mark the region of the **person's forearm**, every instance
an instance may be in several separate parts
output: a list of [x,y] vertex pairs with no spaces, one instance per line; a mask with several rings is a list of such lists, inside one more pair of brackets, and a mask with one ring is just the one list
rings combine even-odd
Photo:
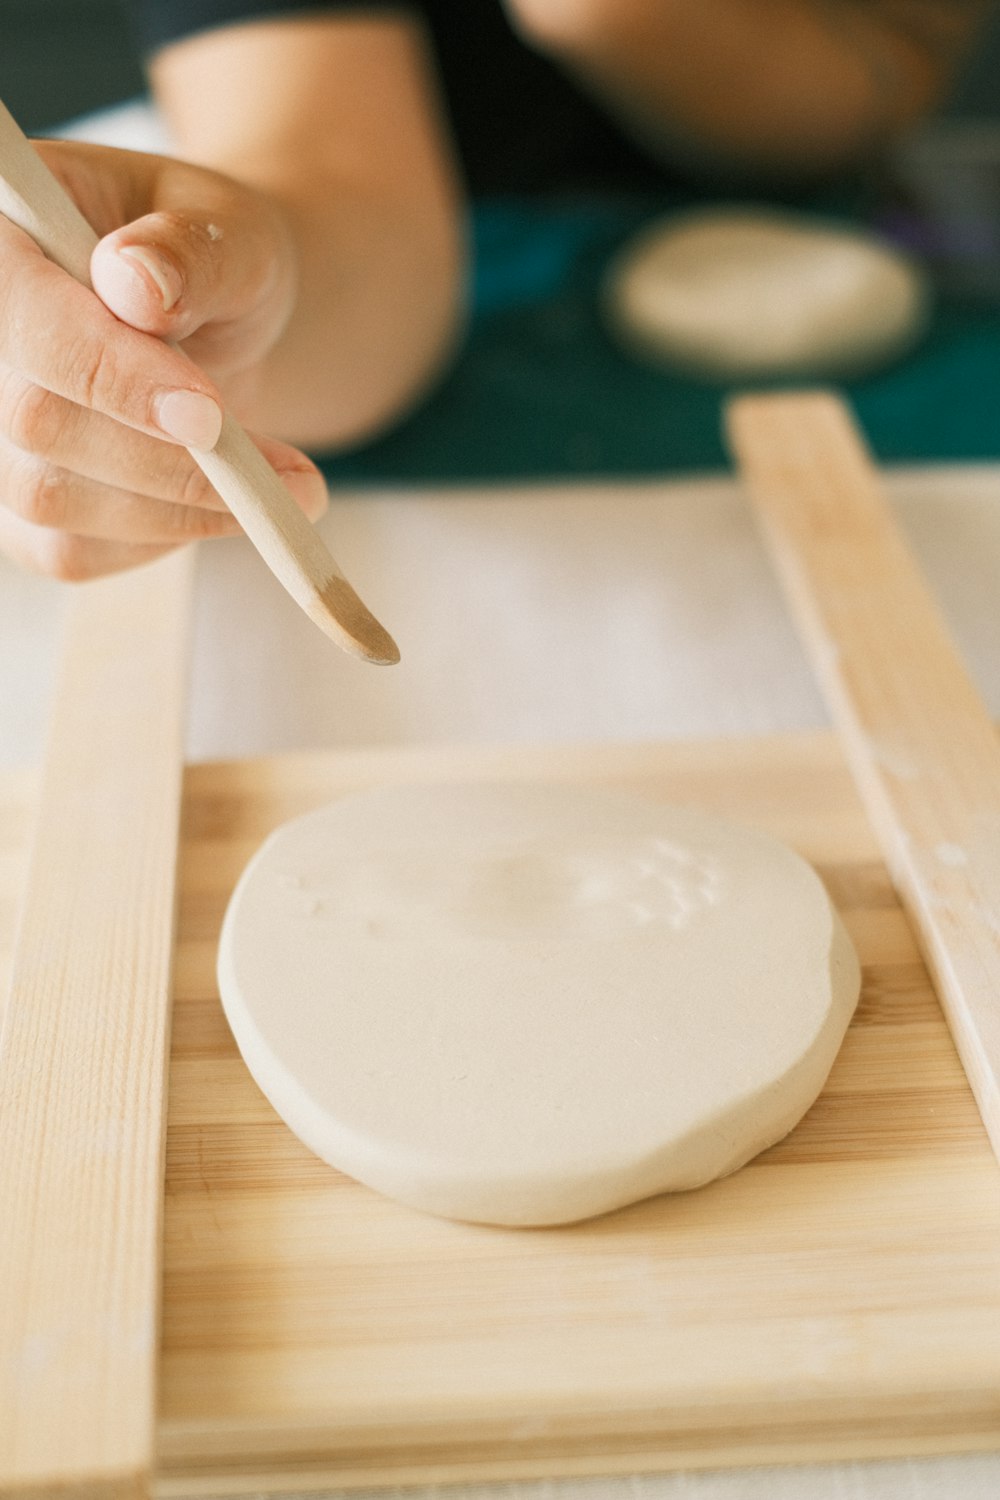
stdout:
[[671,158],[684,153],[709,166],[745,168],[783,177],[821,174],[853,163],[932,108],[941,99],[987,5],[986,0],[507,0],[530,40],[571,66],[604,97],[645,145]]
[[425,392],[453,350],[462,325],[463,252],[456,213],[398,200],[338,177],[298,179],[289,163],[269,171],[260,163],[227,162],[225,169],[265,189],[284,209],[293,234],[298,262],[298,290],[290,321],[262,367],[246,405],[247,422],[308,448],[325,449],[352,443],[390,424]]
[[462,217],[457,181],[436,100],[425,40],[415,24],[400,17],[337,16],[328,19],[296,18],[234,26],[196,36],[165,51],[153,66],[153,81],[184,154],[263,191],[282,213],[294,246],[296,284],[288,323],[262,362],[243,376],[244,417],[249,423],[299,444],[325,449],[356,441],[392,421],[427,388],[456,340],[464,290]]

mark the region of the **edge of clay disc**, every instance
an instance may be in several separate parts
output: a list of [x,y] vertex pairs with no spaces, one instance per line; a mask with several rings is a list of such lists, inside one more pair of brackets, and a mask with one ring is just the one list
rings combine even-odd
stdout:
[[[784,850],[808,871],[825,901],[831,924],[829,951],[831,1006],[811,1045],[775,1086],[787,1093],[794,1078],[794,1090],[785,1109],[747,1136],[746,1150],[733,1165],[732,1140],[759,1105],[759,1089],[727,1107],[724,1121],[718,1116],[702,1121],[695,1130],[661,1149],[627,1161],[606,1160],[572,1175],[542,1174],[506,1187],[494,1176],[485,1187],[438,1161],[410,1156],[401,1164],[388,1159],[379,1145],[331,1119],[302,1089],[262,1040],[254,1020],[239,1001],[231,962],[232,931],[239,891],[282,830],[313,816],[309,812],[284,824],[266,838],[246,866],[229,899],[218,945],[218,980],[222,1006],[245,1063],[259,1088],[293,1133],[321,1160],[353,1179],[407,1207],[449,1219],[506,1227],[550,1227],[595,1217],[662,1194],[694,1189],[735,1171],[786,1136],[815,1102],[832,1068],[859,998],[861,973],[856,951],[822,881],[811,864],[793,849],[759,830],[743,830]],[[552,1212],[553,1199],[559,1200],[559,1212]],[[727,821],[706,813],[712,821]]]

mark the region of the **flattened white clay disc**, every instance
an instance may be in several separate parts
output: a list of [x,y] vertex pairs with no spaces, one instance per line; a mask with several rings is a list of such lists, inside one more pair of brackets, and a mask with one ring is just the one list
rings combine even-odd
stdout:
[[437,1215],[498,1224],[538,1225],[577,1220],[670,1189],[689,1189],[733,1170],[788,1132],[818,1095],[857,1001],[860,970],[852,947],[816,873],[786,846],[694,811],[607,792],[533,783],[393,786],[346,798],[281,827],[254,857],[233,894],[221,936],[219,976],[224,1008],[245,1060],[265,1095],[299,1138],[326,1161],[386,1195]]
[[874,235],[784,212],[730,208],[662,220],[644,229],[611,266],[606,285],[606,304],[611,325],[625,341],[647,355],[722,379],[793,375],[832,376],[865,370],[896,356],[913,342],[925,324],[928,298],[924,278],[912,262]]

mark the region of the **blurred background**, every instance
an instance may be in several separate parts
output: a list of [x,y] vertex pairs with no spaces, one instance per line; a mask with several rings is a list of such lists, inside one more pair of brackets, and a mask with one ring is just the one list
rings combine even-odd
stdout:
[[0,96],[27,131],[40,131],[77,114],[133,96],[143,89],[142,71],[127,26],[124,8],[113,0],[0,0]]
[[[76,114],[130,97],[143,89],[142,74],[120,0],[0,0],[0,96],[27,130],[42,130]],[[1000,8],[949,106],[948,114],[979,117],[1000,117]]]
[[[346,484],[718,470],[727,463],[720,435],[722,384],[642,363],[617,346],[602,323],[601,302],[606,269],[623,243],[653,217],[690,206],[667,192],[661,199],[553,202],[531,199],[477,202],[471,215],[474,250],[473,321],[462,359],[413,417],[361,448],[323,462],[330,481]],[[967,67],[936,118],[924,124],[887,160],[872,163],[849,182],[795,205],[890,239],[924,269],[933,291],[934,317],[920,345],[907,357],[849,382],[846,388],[877,455],[884,462],[996,460],[1000,446],[1000,132],[1000,5],[997,1]],[[0,96],[28,132],[42,132],[142,93],[145,83],[124,0],[0,0]]]

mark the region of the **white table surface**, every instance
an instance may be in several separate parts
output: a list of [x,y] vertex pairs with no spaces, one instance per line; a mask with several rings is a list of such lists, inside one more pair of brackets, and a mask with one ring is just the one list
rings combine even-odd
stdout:
[[[188,752],[191,759],[238,757],[291,749],[417,742],[596,741],[754,734],[821,726],[823,710],[736,483],[721,476],[691,480],[337,496],[320,527],[347,574],[400,641],[403,663],[392,669],[367,667],[342,655],[302,616],[242,540],[203,544],[199,561]],[[1000,719],[1000,466],[892,471],[886,478],[893,501],[991,711]],[[976,1456],[448,1489],[451,1500],[787,1500],[993,1500],[1000,1493],[1000,1453]],[[31,762],[40,756],[66,587],[0,565],[0,766]],[[429,1500],[430,1489],[405,1493]]]
[[[827,720],[737,484],[721,476],[696,479],[336,495],[320,529],[351,580],[397,638],[404,658],[398,668],[371,668],[341,654],[301,614],[243,539],[204,543],[199,561],[188,754],[193,759],[236,757],[294,749],[417,742],[605,741],[764,733],[815,727]],[[896,470],[887,475],[888,491],[989,708],[1000,719],[1000,466]],[[0,560],[0,627],[3,631],[1,765],[39,757],[66,586],[25,575]]]

